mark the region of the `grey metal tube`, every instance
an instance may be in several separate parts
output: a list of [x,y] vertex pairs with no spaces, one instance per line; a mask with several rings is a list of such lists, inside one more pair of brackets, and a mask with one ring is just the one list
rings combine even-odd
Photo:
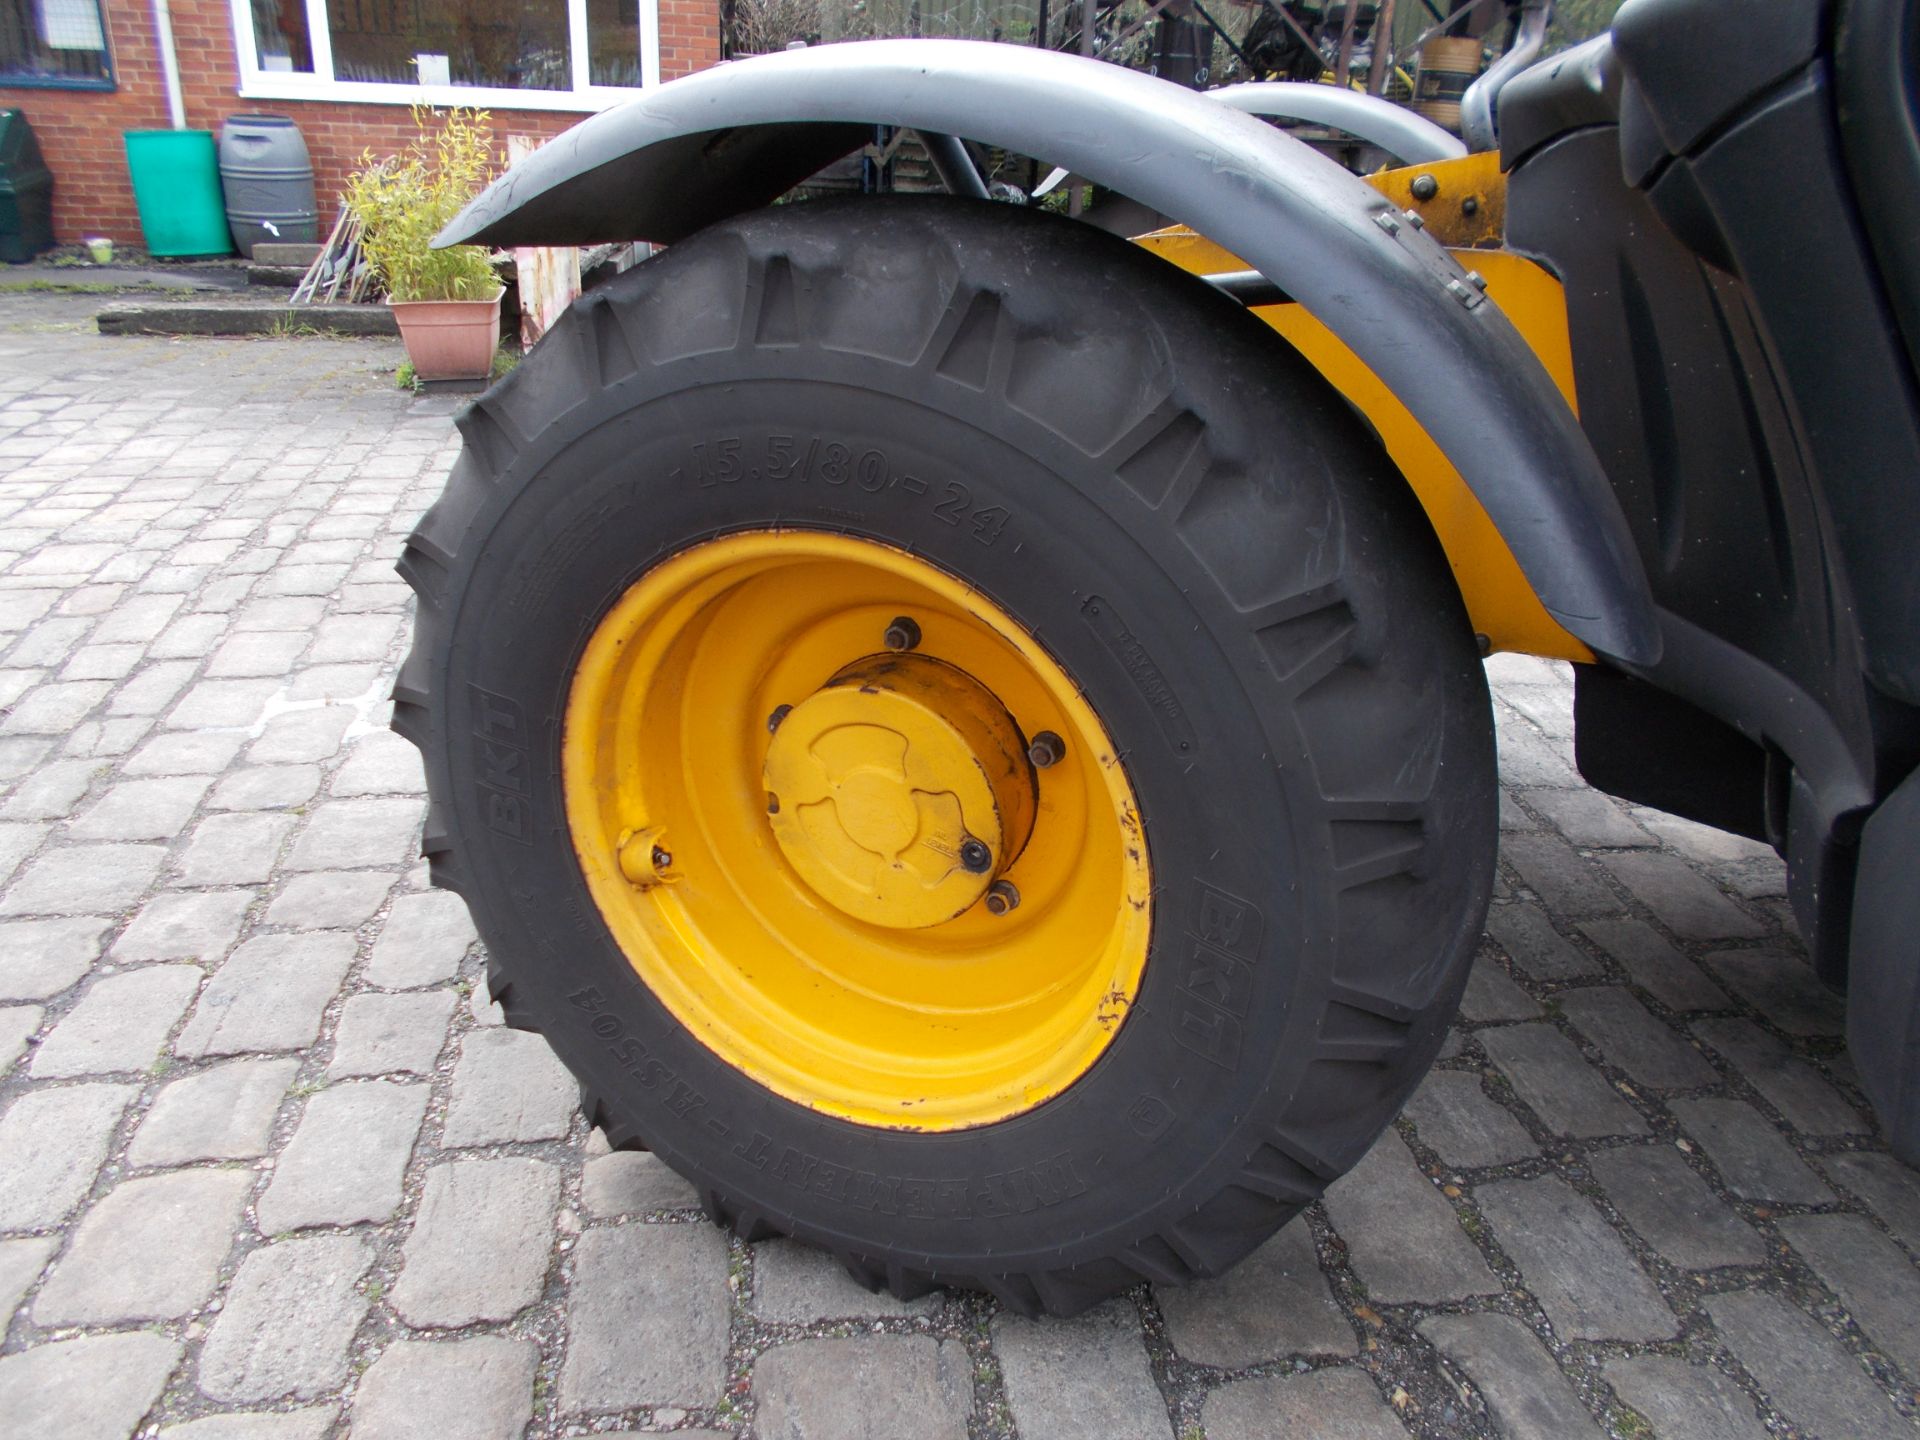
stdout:
[[916,132],[927,150],[935,171],[949,193],[971,199],[990,199],[990,188],[976,166],[963,141],[951,134],[921,130]]
[[1469,152],[1459,139],[1423,117],[1386,100],[1357,91],[1309,82],[1248,82],[1205,92],[1206,98],[1253,115],[1331,126],[1378,147],[1406,164],[1430,163],[1460,157]]
[[1498,147],[1497,104],[1500,92],[1509,80],[1532,63],[1541,51],[1553,11],[1552,0],[1524,0],[1518,34],[1512,47],[1468,87],[1461,99],[1461,131],[1467,146],[1472,152],[1491,151]]

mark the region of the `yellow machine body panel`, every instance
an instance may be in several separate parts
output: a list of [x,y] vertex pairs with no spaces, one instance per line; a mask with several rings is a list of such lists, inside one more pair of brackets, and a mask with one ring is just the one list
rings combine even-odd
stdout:
[[[1573,661],[1592,661],[1592,652],[1548,615],[1487,512],[1433,440],[1383,382],[1347,346],[1297,304],[1255,307],[1253,313],[1277,330],[1368,418],[1423,506],[1445,550],[1475,628],[1488,651],[1514,651]],[[1463,248],[1484,242],[1484,216],[1503,213],[1504,197],[1497,169],[1488,170],[1489,157],[1471,156],[1368,177],[1383,193],[1411,200],[1414,176],[1434,176],[1435,194],[1414,208],[1434,214],[1429,226],[1445,243],[1460,245],[1458,259],[1486,279],[1488,296],[1514,323],[1572,406],[1575,396],[1565,304],[1560,282],[1533,261],[1499,249]],[[1247,270],[1243,260],[1182,226],[1137,237],[1136,242],[1191,273],[1208,274]],[[1472,196],[1477,203],[1462,215],[1461,199]]]

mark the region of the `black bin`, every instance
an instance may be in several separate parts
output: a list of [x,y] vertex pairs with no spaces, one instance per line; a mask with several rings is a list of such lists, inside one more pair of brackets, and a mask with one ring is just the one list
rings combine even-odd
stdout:
[[54,245],[52,214],[53,176],[46,166],[36,138],[22,110],[0,108],[0,261],[22,263]]

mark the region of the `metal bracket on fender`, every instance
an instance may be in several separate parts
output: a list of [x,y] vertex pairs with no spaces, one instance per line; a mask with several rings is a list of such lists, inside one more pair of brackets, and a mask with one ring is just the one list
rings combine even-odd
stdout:
[[725,217],[766,204],[815,171],[864,144],[876,123],[963,137],[1054,163],[1182,221],[1253,266],[1337,335],[1391,388],[1441,448],[1489,513],[1545,607],[1559,623],[1600,654],[1652,664],[1661,646],[1647,581],[1605,474],[1570,409],[1520,335],[1445,250],[1355,175],[1254,117],[1167,82],[1080,57],[984,42],[904,40],[832,45],[737,62],[696,74],[582,122],[500,177],[446,228],[437,244],[578,245],[638,238],[671,243]]

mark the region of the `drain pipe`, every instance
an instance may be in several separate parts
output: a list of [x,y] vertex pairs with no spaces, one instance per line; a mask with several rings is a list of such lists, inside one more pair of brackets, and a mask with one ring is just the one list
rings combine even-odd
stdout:
[[172,129],[183,131],[186,127],[186,117],[168,0],[154,0],[152,5],[157,45],[166,91]]

